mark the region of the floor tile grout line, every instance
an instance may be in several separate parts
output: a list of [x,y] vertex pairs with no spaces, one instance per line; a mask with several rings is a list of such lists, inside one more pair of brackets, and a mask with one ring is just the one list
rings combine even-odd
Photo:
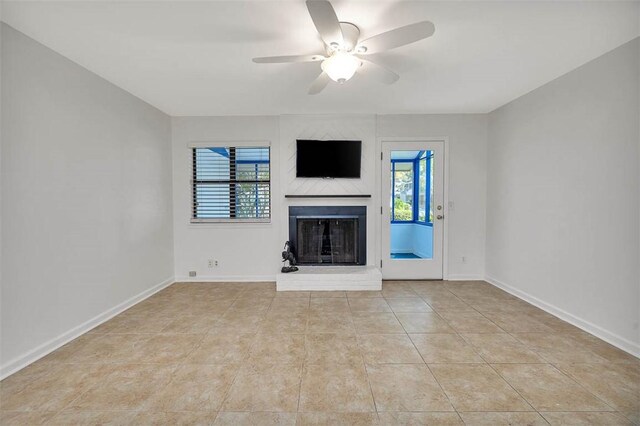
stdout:
[[[461,417],[458,409],[451,402],[448,395],[442,386],[439,382],[436,376],[431,369],[431,368],[428,363],[427,364],[425,360],[425,363],[429,369],[434,378],[441,388],[443,392],[447,397],[454,408],[458,414],[459,417]],[[448,323],[450,327],[454,330],[454,334],[464,341],[466,342],[466,341],[462,335],[454,328],[449,323],[445,318],[444,321]],[[484,361],[484,363],[488,364],[488,363],[484,357],[477,351],[473,345],[469,344],[469,345],[474,352]],[[531,405],[526,399],[522,398],[530,405]],[[414,343],[414,347],[415,346],[415,342],[411,339],[412,343]],[[467,303],[465,302],[463,301],[463,303]],[[472,307],[472,309],[476,309],[474,308]],[[522,396],[518,393],[518,395]],[[477,311],[476,311],[476,312],[480,313]],[[416,349],[417,351],[417,346]],[[424,357],[423,360],[424,362]]]
[[242,365],[238,365],[236,371],[230,384],[226,389],[217,411],[218,413],[215,418],[214,423],[217,418],[219,413],[222,412],[224,408],[224,405],[229,397],[232,388],[242,368]]
[[526,398],[504,377],[496,370],[492,364],[488,363],[487,364],[507,385],[524,401],[532,408],[532,410],[539,414],[540,414],[537,408]]
[[[50,420],[53,420],[64,411],[86,394],[91,391],[99,387],[101,383],[97,382],[92,386],[89,386],[86,390],[80,393],[77,397],[72,400],[57,412]],[[101,366],[110,365],[119,365],[120,363],[103,363],[99,364],[91,364],[94,365],[103,365]],[[133,410],[127,410],[130,411],[139,412],[140,408]],[[113,371],[109,373],[108,372],[107,377],[116,372]],[[172,372],[177,368],[175,366]],[[113,411],[119,411],[118,409]]]
[[[359,348],[360,356],[362,360],[366,378],[367,378],[367,383],[369,386],[369,390],[371,395],[374,411],[375,409],[376,417],[379,419],[378,409],[376,400],[375,395],[372,388],[371,381],[371,380],[365,359],[361,349]],[[359,342],[358,345],[359,346]]]
[[507,334],[513,338],[519,343],[526,347],[529,351],[530,350],[540,357],[544,362],[545,363],[551,363],[552,361],[541,351],[534,347],[529,345],[525,342],[521,341],[515,334],[519,334],[518,333],[512,332],[507,332]]
[[[440,389],[447,399],[448,402],[455,412],[460,420],[464,422],[461,417],[457,408],[452,402],[451,399],[437,378],[433,371],[429,365],[425,360],[422,354],[418,349],[410,335],[407,331],[405,327],[399,320],[395,312],[394,311],[394,315],[405,331],[407,337],[422,360],[424,364]],[[436,313],[439,317],[441,316]],[[429,303],[425,301],[425,303]]]
[[[240,362],[236,371],[233,379],[225,392],[225,394],[221,401],[220,406],[216,415],[214,422],[218,419],[219,413],[223,411],[225,404],[228,399],[230,395],[231,390],[236,381],[238,376],[243,368],[249,357],[251,353],[251,350],[256,343],[257,339],[256,340],[257,333],[250,333],[254,336],[251,343],[248,348],[246,358]],[[246,288],[244,291],[238,294],[234,301],[225,312],[225,314],[230,310],[233,305],[240,297],[242,293],[246,292]],[[273,298],[270,305],[270,307],[273,302]]]
[[[207,334],[208,333],[204,333],[201,338],[197,345],[193,348],[189,352],[184,358],[182,363],[178,362],[170,373],[170,377],[166,384],[162,388],[157,390],[153,395],[157,395],[165,389],[172,383],[175,378],[175,373],[179,370],[181,366],[186,365],[185,362],[189,355],[201,346],[203,341]],[[235,301],[240,296],[236,296],[234,300],[225,311],[225,312],[229,310]],[[140,412],[145,408],[143,405],[139,406],[135,411]],[[189,333],[176,333],[179,334],[191,334]],[[152,395],[149,395],[149,399],[153,397]]]
[[[617,409],[609,403],[591,391],[576,379],[569,374],[564,372],[562,369],[553,363],[549,363],[549,365],[561,374],[576,384],[585,391],[604,404],[608,407],[617,412]],[[592,366],[596,364],[585,363]]]
[[[587,392],[602,402],[613,410],[613,412],[620,414],[623,418],[627,419],[632,423],[634,421],[621,411],[616,408],[608,402],[594,393],[592,392],[581,383],[577,379],[573,377],[568,373],[567,373],[558,366],[557,363],[550,362],[549,364],[552,366],[562,374],[566,376],[575,382]],[[576,363],[579,364],[584,364],[592,366],[600,366],[600,363]]]
[[[478,351],[476,352],[490,368],[496,372],[518,395],[537,413],[542,417],[542,416],[529,400],[524,397],[521,393],[514,388],[512,384],[497,371],[490,362],[489,363],[483,355]],[[510,335],[509,333],[497,324],[496,324],[489,318],[481,312],[470,305],[473,309],[489,321],[495,325],[506,334]],[[461,339],[465,338],[460,334]],[[474,349],[475,351],[475,346],[471,345]],[[514,364],[520,364],[519,362]],[[546,421],[546,419],[542,418]]]
[[359,338],[360,334],[356,328],[353,319],[353,310],[347,292],[347,303],[349,308],[349,312],[354,329],[356,344],[358,348],[359,355],[361,359],[365,374],[371,397],[376,416],[379,422],[379,416],[377,408],[377,403],[372,388],[371,381],[368,370],[367,365],[360,343]]
[[[551,332],[541,331],[506,331],[505,329],[505,333],[512,337],[519,343],[524,346],[529,350],[533,352],[537,355],[543,360],[547,363],[551,364],[557,362],[551,357],[547,356],[543,350],[540,350],[533,346],[521,340],[518,336],[518,334],[525,334],[548,335],[556,335],[563,336],[567,334],[573,334],[570,332],[566,333],[558,331],[552,330]],[[601,363],[589,363],[596,365]],[[604,362],[600,364],[608,363],[609,362]],[[606,361],[604,357],[602,361]]]
[[[182,362],[177,362],[174,367],[169,376],[169,379],[166,384],[152,393],[147,397],[147,401],[160,393],[170,386],[170,384],[175,380],[175,375],[182,366],[186,365],[184,361]],[[191,353],[193,353],[196,349],[200,347],[206,335],[207,334],[202,334],[201,338],[197,345],[196,345],[185,355],[183,359],[186,360]],[[137,412],[142,412],[144,408],[144,403],[138,407]],[[184,334],[190,334],[188,333],[181,333]]]
[[458,415],[458,417],[461,417],[458,412],[457,407],[452,403],[451,399],[445,390],[442,386],[431,368],[424,358],[422,354],[418,349],[410,335],[407,333],[409,339],[421,358],[424,364],[437,384],[451,406]]
[[[304,378],[305,372],[306,363],[307,345],[307,336],[306,329],[308,325],[309,318],[307,313],[307,323],[305,327],[304,342],[302,360],[302,366],[300,371],[300,375],[298,387],[298,396],[296,409],[296,413],[300,412],[300,404],[302,388],[302,383]],[[297,420],[297,414],[296,416],[296,422]]]
[[[518,394],[532,409],[533,410],[540,415],[534,407],[530,404],[528,400],[527,400],[509,383],[501,376],[499,374],[486,360],[479,352],[475,350],[473,346],[469,344],[469,345],[472,349],[484,362],[486,364],[496,372],[508,386],[512,388],[512,390]],[[431,369],[431,368],[428,363],[424,360],[424,358],[420,352],[415,345],[415,341],[414,343],[413,340],[410,335],[408,337],[423,360],[434,378],[449,401],[449,402],[454,409],[458,414],[460,416],[458,409],[453,404],[450,399],[449,396],[444,389]],[[466,342],[465,340],[457,330],[451,326],[451,324],[443,318],[444,321],[448,323],[450,327],[454,330],[455,333],[451,333],[459,337],[461,339]],[[496,325],[501,331],[503,329]],[[481,316],[483,314],[477,311],[476,312],[480,313]]]
[[[100,383],[96,383],[92,386],[89,386],[86,390],[82,392],[76,397],[54,414],[50,420],[53,420],[61,414],[66,409],[89,392],[99,387]],[[152,365],[157,364],[168,365],[172,365],[173,368],[165,385],[154,393],[149,395],[150,398],[168,387],[173,381],[175,373],[179,370],[180,366],[184,365],[184,362],[178,362],[174,364],[154,363],[149,363]],[[185,361],[189,354],[196,350],[201,344],[206,334],[203,333],[198,343],[185,355],[184,359]],[[107,363],[85,364],[83,365],[100,365],[104,366],[109,365],[129,365],[132,363],[119,363]],[[143,404],[135,410],[130,411],[140,412],[144,408]],[[150,338],[155,335],[158,335],[162,333],[149,333]],[[107,373],[107,377],[115,373],[115,370]],[[100,340],[110,333],[106,332],[104,336],[97,339]],[[195,334],[193,333],[174,333],[177,334]],[[141,363],[141,365],[147,365],[147,363]]]
[[[480,357],[506,384],[524,401],[530,406],[532,410],[538,414],[547,424],[548,422],[539,412],[532,404],[528,399],[527,399],[519,392],[495,369],[482,355],[479,351],[475,351]],[[503,328],[496,324],[488,318],[481,312],[475,308],[471,305],[469,305],[474,311],[478,313],[497,327],[505,333],[508,334]],[[464,340],[464,337],[458,332],[459,337]]]
[[[495,369],[493,365],[501,364],[505,363],[489,363],[489,366],[506,382],[528,403],[532,406],[536,412],[542,416],[542,412],[533,406],[533,404],[516,390],[506,377],[500,374],[500,372]],[[607,406],[611,408],[608,412],[618,412],[605,401],[600,398],[582,386],[582,385],[572,378],[567,376],[567,377],[584,390],[591,395]],[[552,367],[562,374],[566,376],[561,370],[551,363],[547,362],[548,363],[538,363],[534,364],[528,363],[511,363],[508,365],[547,365]],[[587,410],[583,412],[592,412]]]

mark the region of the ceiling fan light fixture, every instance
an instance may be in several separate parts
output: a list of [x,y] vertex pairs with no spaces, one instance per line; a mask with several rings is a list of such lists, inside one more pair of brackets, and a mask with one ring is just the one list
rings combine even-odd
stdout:
[[348,53],[340,51],[338,51],[322,62],[321,67],[324,72],[334,81],[342,84],[353,77],[358,68],[361,64],[360,60],[354,56]]
[[321,62],[322,71],[310,86],[308,93],[314,95],[319,93],[332,81],[342,84],[352,78],[356,72],[360,74],[367,75],[385,84],[392,84],[399,80],[399,75],[377,63],[370,55],[404,46],[432,36],[436,30],[434,24],[428,21],[422,21],[400,27],[381,33],[360,41],[360,29],[353,23],[339,20],[329,0],[306,0],[306,5],[312,21],[323,43],[323,54],[277,56],[252,58],[254,63],[278,63]]

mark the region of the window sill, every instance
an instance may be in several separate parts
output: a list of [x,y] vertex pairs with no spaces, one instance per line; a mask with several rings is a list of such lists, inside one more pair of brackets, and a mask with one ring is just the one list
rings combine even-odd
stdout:
[[418,221],[414,222],[415,224],[423,226],[433,227],[433,223],[431,222],[421,222]]
[[416,224],[416,225],[432,227],[434,223],[430,222],[410,221],[391,221],[391,224]]
[[240,224],[271,224],[271,219],[269,218],[265,219],[248,218],[244,219],[190,219],[190,225],[198,226],[205,225]]

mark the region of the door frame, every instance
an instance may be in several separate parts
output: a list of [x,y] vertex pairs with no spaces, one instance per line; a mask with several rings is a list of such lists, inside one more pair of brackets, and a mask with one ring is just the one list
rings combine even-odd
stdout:
[[449,176],[449,138],[446,136],[432,137],[412,137],[377,137],[376,148],[380,162],[377,168],[376,190],[379,195],[377,198],[380,206],[376,206],[376,210],[380,209],[380,214],[377,214],[376,230],[377,229],[376,243],[378,247],[377,254],[376,265],[380,265],[380,263],[383,259],[382,235],[382,216],[381,211],[384,200],[382,196],[382,155],[382,143],[387,142],[424,142],[426,143],[439,142],[443,143],[444,158],[443,161],[444,168],[443,173],[443,212],[444,216],[443,225],[442,258],[443,266],[443,280],[449,280]]

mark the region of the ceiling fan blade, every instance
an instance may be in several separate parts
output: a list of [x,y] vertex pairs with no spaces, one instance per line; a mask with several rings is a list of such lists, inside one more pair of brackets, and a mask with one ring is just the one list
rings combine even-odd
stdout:
[[395,83],[400,78],[398,74],[380,65],[365,59],[360,58],[362,61],[362,66],[356,72],[365,76],[370,77],[378,81],[389,85]]
[[[434,24],[428,21],[424,21],[405,26],[376,35],[363,41],[358,44],[359,53],[364,54],[376,53],[392,49],[415,42],[422,39],[427,38],[434,34],[435,30]],[[366,51],[359,51],[363,48],[366,48]]]
[[308,94],[313,95],[320,93],[327,85],[330,81],[330,79],[328,75],[324,72],[322,72],[314,81],[311,85],[309,89]]
[[319,54],[317,55],[296,55],[280,56],[262,57],[252,58],[253,62],[258,63],[287,63],[306,62],[310,62],[321,61],[327,59],[323,55]]
[[330,2],[326,0],[307,0],[306,3],[309,13],[319,34],[326,45],[331,45],[332,43],[336,43],[341,46],[343,42],[343,36],[340,24],[334,9]]

